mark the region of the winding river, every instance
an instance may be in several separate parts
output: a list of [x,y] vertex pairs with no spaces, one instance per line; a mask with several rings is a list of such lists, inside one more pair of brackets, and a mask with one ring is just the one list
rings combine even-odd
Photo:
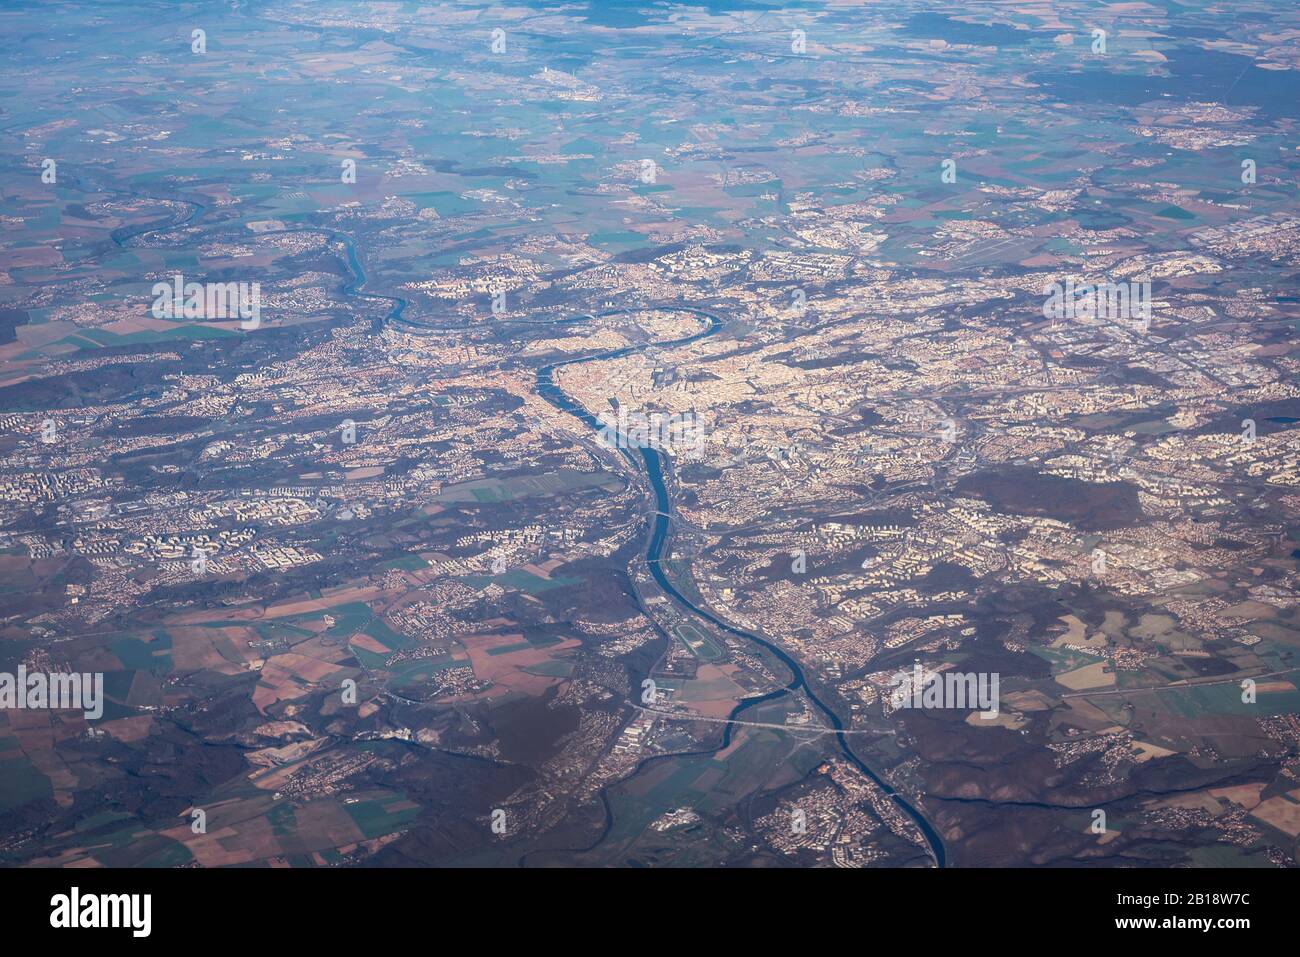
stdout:
[[[836,713],[815,694],[796,660],[774,643],[731,625],[693,603],[675,587],[664,572],[662,558],[668,543],[671,525],[672,503],[664,477],[664,460],[661,453],[653,448],[642,447],[636,449],[655,496],[655,517],[646,554],[646,562],[652,576],[663,592],[685,610],[731,635],[764,648],[784,665],[793,677],[783,689],[739,702],[728,717],[733,721],[745,710],[789,693],[801,691],[834,728],[837,742],[844,757],[870,779],[907,814],[924,836],[936,866],[945,867],[946,858],[943,842],[936,830],[916,808],[861,760],[850,747],[842,722]],[[606,351],[553,363],[539,368],[536,375],[538,393],[556,408],[576,417],[594,431],[599,431],[603,425],[595,416],[561,390],[554,382],[554,370],[579,363],[617,358],[650,346],[671,347],[685,345],[715,333],[721,328],[721,320],[712,314],[693,308],[675,306],[612,310],[598,314],[604,316],[652,309],[689,313],[707,321],[706,327],[698,333],[685,337]],[[734,723],[726,726],[720,749],[728,747]],[[635,465],[636,459],[625,449],[623,455]]]
[[[661,562],[670,537],[672,504],[664,476],[664,459],[659,451],[643,446],[635,457],[628,448],[621,450],[630,467],[643,469],[655,496],[655,516],[646,554],[647,567],[659,587],[685,611],[740,639],[764,648],[790,671],[791,681],[779,690],[740,701],[728,716],[732,721],[747,709],[790,693],[802,692],[833,728],[841,752],[848,761],[868,777],[914,822],[926,840],[933,862],[942,869],[947,859],[941,837],[920,811],[863,762],[851,749],[841,719],[810,687],[801,666],[788,653],[774,643],[729,624],[691,602],[668,579]],[[635,345],[559,361],[540,367],[536,373],[536,392],[554,407],[579,419],[596,433],[603,427],[599,420],[560,389],[554,382],[554,371],[568,365],[616,358],[654,346],[662,348],[682,346],[716,333],[723,324],[718,317],[703,310],[684,306],[644,306],[631,309],[613,309],[597,314],[602,317],[652,310],[687,313],[706,322],[703,330],[684,337]],[[327,227],[294,227],[281,232],[318,233],[343,246],[350,279],[342,286],[343,295],[390,304],[389,312],[375,321],[376,330],[390,323],[406,332],[436,331],[403,318],[407,300],[362,291],[368,280],[351,237]],[[189,225],[206,210],[203,204],[188,198],[183,200],[193,207],[187,216],[161,226],[151,224],[114,231],[113,242],[123,248],[143,235],[171,231]],[[727,723],[719,750],[728,747],[735,724]],[[562,323],[589,321],[594,316],[576,316]],[[607,829],[610,808],[606,801]]]

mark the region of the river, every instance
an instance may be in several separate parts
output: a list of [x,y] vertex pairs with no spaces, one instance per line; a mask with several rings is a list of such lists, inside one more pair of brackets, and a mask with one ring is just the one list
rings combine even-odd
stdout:
[[[834,728],[839,747],[845,758],[867,776],[908,815],[924,836],[936,866],[942,868],[947,863],[943,842],[936,830],[916,808],[860,759],[851,748],[839,717],[810,687],[798,662],[776,644],[727,623],[694,604],[671,583],[662,567],[662,557],[669,541],[673,505],[664,478],[664,461],[661,453],[653,448],[637,448],[640,466],[644,470],[655,495],[655,517],[646,553],[646,562],[652,576],[661,589],[684,610],[745,641],[761,646],[778,659],[792,674],[791,681],[783,689],[739,702],[728,717],[733,720],[745,710],[788,693],[801,691]],[[645,307],[668,311],[687,312],[707,320],[708,324],[702,331],[686,337],[611,350],[564,360],[541,367],[536,374],[537,392],[557,409],[575,416],[594,431],[602,429],[602,422],[554,384],[554,371],[561,367],[586,362],[616,358],[650,346],[671,347],[685,345],[715,333],[721,328],[721,319],[699,309],[683,307]],[[728,723],[720,749],[728,746],[734,725]],[[622,309],[599,313],[604,316],[645,310]],[[623,449],[624,457],[635,464],[635,458]]]
[[[776,644],[731,625],[691,602],[670,581],[662,568],[662,556],[668,545],[673,505],[665,482],[663,456],[654,448],[638,448],[639,458],[622,449],[629,466],[642,468],[654,492],[656,511],[645,557],[650,573],[663,592],[689,613],[738,638],[764,648],[790,671],[792,679],[783,689],[740,701],[728,716],[733,720],[750,708],[789,693],[802,692],[834,729],[837,742],[844,757],[877,785],[908,815],[924,836],[936,867],[944,868],[946,859],[943,843],[937,831],[917,809],[853,752],[838,715],[813,692],[798,662]],[[556,408],[574,416],[596,432],[603,424],[554,384],[554,371],[564,366],[619,357],[654,346],[664,348],[682,346],[716,333],[723,325],[718,317],[701,309],[682,306],[642,307],[599,312],[602,317],[651,310],[683,312],[706,321],[705,329],[688,336],[620,348],[563,360],[540,367],[536,373],[536,392]],[[426,328],[403,319],[407,300],[362,291],[368,280],[351,237],[326,227],[293,227],[283,232],[315,232],[342,244],[351,278],[342,286],[343,295],[390,303],[390,312],[375,321],[376,329],[390,323],[411,333]],[[122,248],[132,240],[151,233],[170,231],[189,225],[205,211],[204,205],[192,199],[185,199],[194,209],[182,219],[160,226],[150,224],[117,231],[111,238]],[[719,750],[728,747],[734,725],[728,723]],[[595,317],[579,316],[562,322],[581,322]]]

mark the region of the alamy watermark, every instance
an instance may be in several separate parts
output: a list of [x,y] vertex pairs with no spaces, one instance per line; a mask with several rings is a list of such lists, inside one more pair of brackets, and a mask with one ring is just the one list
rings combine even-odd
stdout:
[[910,672],[900,671],[890,678],[893,689],[889,700],[892,710],[908,708],[921,709],[970,709],[979,711],[981,719],[990,720],[999,715],[999,673],[967,673],[926,671],[918,661]]
[[155,297],[150,314],[159,319],[239,319],[245,331],[259,328],[261,317],[261,295],[259,282],[185,282],[182,274],[176,274],[171,283],[163,282],[155,283],[150,293]]
[[1149,281],[1120,283],[1094,283],[1076,284],[1073,279],[1067,279],[1065,283],[1053,282],[1044,287],[1045,300],[1041,311],[1045,319],[1104,319],[1118,321],[1140,321],[1144,329],[1149,328],[1151,317],[1151,285]]
[[16,673],[0,673],[0,710],[40,710],[45,709],[68,710],[82,710],[86,719],[95,720],[103,715],[103,673],[28,673],[25,665],[19,665]]
[[617,413],[603,412],[596,416],[603,426],[598,431],[598,441],[610,448],[651,448],[676,454],[699,455],[703,453],[705,440],[705,426],[698,414],[692,411],[681,413],[658,413],[628,412],[625,407],[619,406]]
[[148,937],[151,932],[151,894],[130,893],[114,894],[83,893],[74,885],[67,894],[56,894],[50,900],[50,927],[58,929],[96,928],[130,928],[133,937],[140,938]]

